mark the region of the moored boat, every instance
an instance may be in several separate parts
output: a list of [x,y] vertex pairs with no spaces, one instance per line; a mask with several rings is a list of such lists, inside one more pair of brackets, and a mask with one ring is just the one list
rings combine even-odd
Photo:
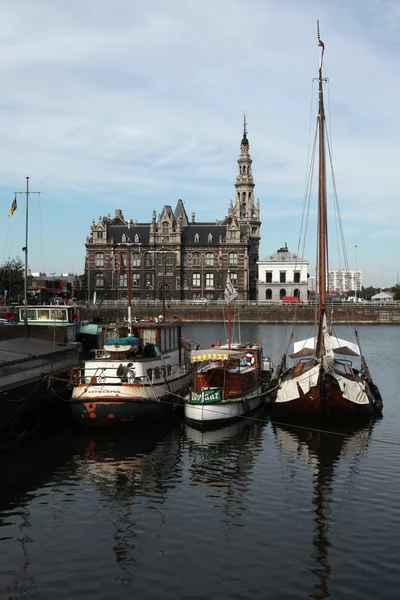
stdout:
[[198,425],[218,425],[248,415],[265,401],[265,393],[270,383],[272,373],[270,359],[263,356],[263,350],[259,342],[253,343],[231,343],[231,301],[235,299],[238,294],[231,282],[228,274],[225,296],[228,306],[228,321],[227,325],[228,337],[228,344],[212,346],[209,350],[193,350],[190,357],[191,363],[198,365],[193,377],[193,386],[185,400],[185,417],[188,421]]
[[62,406],[62,402],[58,402],[60,396],[63,399],[67,397],[69,382],[69,371],[79,365],[82,344],[75,342],[75,333],[77,329],[77,317],[72,306],[28,306],[25,314],[25,307],[18,307],[18,323],[8,325],[0,329],[0,441],[5,445],[14,441],[21,435],[29,432],[37,426],[38,419],[46,414],[49,416]]
[[264,357],[261,345],[249,343],[234,343],[203,350],[191,351],[191,362],[200,365],[193,375],[193,387],[185,401],[185,418],[190,422],[197,424],[210,425],[227,422],[248,415],[264,403],[266,390],[271,380],[271,364],[269,359]]
[[103,330],[104,334],[103,347],[94,351],[94,358],[85,361],[82,369],[75,370],[72,374],[71,381],[73,385],[72,397],[69,401],[74,419],[81,424],[92,426],[110,427],[130,423],[146,423],[156,420],[173,411],[174,407],[182,405],[182,400],[188,389],[193,377],[193,368],[189,361],[190,351],[187,344],[182,340],[181,326],[175,322],[167,322],[162,319],[157,322],[153,321],[140,321],[131,325],[132,329],[110,327]]
[[[294,350],[290,357],[299,360],[292,368],[286,368],[286,356],[277,371],[270,396],[273,410],[293,415],[315,415],[329,417],[365,416],[382,411],[382,399],[377,387],[373,382],[360,346],[358,333],[355,328],[356,342],[349,342],[338,337],[333,328],[332,310],[329,305],[328,268],[328,220],[326,178],[326,158],[325,142],[327,134],[325,120],[323,84],[326,81],[322,74],[324,51],[324,44],[320,39],[318,26],[318,45],[321,49],[319,73],[319,106],[317,124],[319,144],[317,249],[316,265],[317,299],[315,333],[313,337],[295,343]],[[358,367],[354,367],[349,357],[359,357]],[[342,256],[346,257],[346,252],[344,247]],[[336,208],[339,201],[335,196]]]

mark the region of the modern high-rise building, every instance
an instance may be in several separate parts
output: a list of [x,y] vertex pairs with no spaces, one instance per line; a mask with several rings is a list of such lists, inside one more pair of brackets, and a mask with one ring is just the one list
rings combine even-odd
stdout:
[[362,270],[330,270],[328,275],[329,287],[330,292],[341,292],[356,291],[358,292],[362,290]]

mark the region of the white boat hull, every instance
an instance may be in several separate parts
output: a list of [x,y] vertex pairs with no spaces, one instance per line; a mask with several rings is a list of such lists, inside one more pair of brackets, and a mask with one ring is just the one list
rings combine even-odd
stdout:
[[259,395],[262,393],[260,388],[255,396],[235,399],[234,401],[225,401],[216,403],[204,404],[192,404],[185,401],[185,417],[188,421],[196,423],[209,424],[222,423],[231,421],[247,415],[264,403],[264,397]]

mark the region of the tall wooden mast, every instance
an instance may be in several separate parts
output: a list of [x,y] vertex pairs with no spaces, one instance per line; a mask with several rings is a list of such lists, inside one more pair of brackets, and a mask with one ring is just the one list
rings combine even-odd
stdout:
[[325,116],[323,92],[323,80],[322,71],[324,52],[324,45],[320,38],[319,27],[319,22],[317,19],[317,24],[318,46],[322,48],[320,61],[318,82],[319,84],[319,100],[318,123],[319,145],[319,165],[318,188],[318,247],[317,270],[319,305],[319,327],[316,353],[318,359],[323,353],[322,321],[326,310],[327,284],[327,212],[326,189],[326,164],[325,141]]

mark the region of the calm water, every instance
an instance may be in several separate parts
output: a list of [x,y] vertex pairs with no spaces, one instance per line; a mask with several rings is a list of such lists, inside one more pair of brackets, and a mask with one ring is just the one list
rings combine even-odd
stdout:
[[[330,598],[394,599],[399,597],[400,497],[397,480],[400,458],[400,414],[397,395],[399,337],[400,328],[389,326],[361,328],[362,348],[384,399],[384,416],[380,421],[334,434],[273,423],[261,411],[254,420],[243,421],[221,430],[201,433],[185,424],[180,417],[160,422],[146,429],[121,432],[91,432],[68,424],[32,445],[1,457],[0,508],[0,599],[168,599],[253,599]],[[241,339],[260,339],[276,364],[283,351],[284,326],[242,326]],[[199,340],[203,347],[218,339],[225,341],[223,325],[185,326],[185,337]],[[345,326],[337,332],[346,337]],[[303,327],[305,337],[310,329]]]

